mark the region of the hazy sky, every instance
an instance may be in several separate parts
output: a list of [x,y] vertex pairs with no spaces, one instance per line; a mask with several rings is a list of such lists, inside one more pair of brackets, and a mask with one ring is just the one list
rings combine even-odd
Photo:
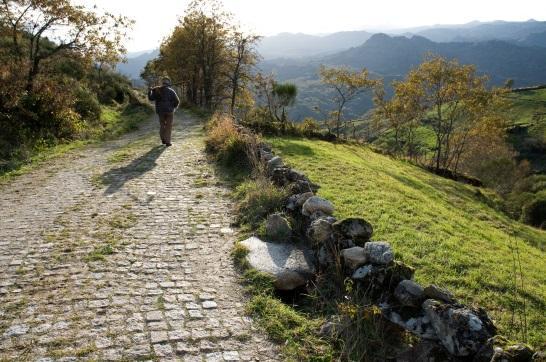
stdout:
[[[346,30],[378,29],[407,27],[437,24],[455,24],[473,21],[510,20],[522,21],[532,18],[539,20],[546,20],[546,0],[456,0],[452,1],[432,0],[255,0],[224,0],[225,7],[234,14],[240,23],[262,35],[271,35],[283,32],[327,33]],[[127,43],[129,51],[138,51],[156,48],[164,37],[168,35],[182,14],[189,0],[157,0],[153,1],[119,0],[80,0],[89,5],[96,4],[100,8],[131,17],[136,21],[131,40]]]

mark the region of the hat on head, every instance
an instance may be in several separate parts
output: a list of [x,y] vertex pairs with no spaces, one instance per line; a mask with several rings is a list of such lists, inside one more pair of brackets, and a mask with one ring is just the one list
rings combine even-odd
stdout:
[[162,85],[166,86],[170,86],[172,84],[170,78],[166,77],[163,77],[162,80]]

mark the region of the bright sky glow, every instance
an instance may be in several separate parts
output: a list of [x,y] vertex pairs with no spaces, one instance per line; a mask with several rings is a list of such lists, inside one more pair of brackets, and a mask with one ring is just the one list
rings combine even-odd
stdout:
[[[511,21],[523,21],[533,18],[537,20],[546,20],[546,0],[459,0],[453,1],[435,0],[259,0],[224,0],[225,7],[234,14],[241,24],[261,35],[272,35],[282,32],[301,32],[313,34],[328,33],[346,30],[373,30],[439,24],[460,24],[475,20],[482,21],[504,20]],[[130,52],[157,48],[163,38],[167,36],[175,25],[187,6],[188,0],[164,0],[146,1],[124,0],[80,0],[89,5],[96,4],[99,8],[130,17],[136,21],[132,34],[132,39],[126,44]]]

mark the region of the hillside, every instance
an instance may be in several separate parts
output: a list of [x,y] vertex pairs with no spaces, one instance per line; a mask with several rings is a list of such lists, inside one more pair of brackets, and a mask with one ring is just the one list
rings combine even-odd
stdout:
[[360,146],[337,145],[320,141],[275,138],[268,140],[285,160],[321,184],[320,195],[332,201],[337,206],[336,217],[360,216],[368,220],[376,227],[374,240],[388,240],[399,253],[396,257],[417,268],[416,280],[422,283],[434,283],[448,287],[467,302],[475,302],[486,307],[501,328],[502,333],[511,334],[510,322],[514,303],[513,288],[513,247],[518,248],[523,268],[527,314],[530,342],[538,346],[546,342],[546,318],[544,314],[546,295],[546,266],[544,262],[546,245],[546,232],[537,230],[514,221],[489,207],[483,201],[488,198],[475,188],[435,176],[417,167],[380,155]]

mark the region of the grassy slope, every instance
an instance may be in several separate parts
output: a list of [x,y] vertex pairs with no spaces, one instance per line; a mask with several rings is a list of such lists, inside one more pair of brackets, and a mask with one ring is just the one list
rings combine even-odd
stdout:
[[116,138],[125,133],[137,129],[140,123],[150,118],[152,111],[145,106],[125,106],[111,107],[103,106],[101,114],[100,125],[91,132],[85,140],[76,140],[48,147],[33,150],[28,160],[21,161],[10,170],[5,172],[0,172],[0,183],[5,182],[16,176],[23,174],[30,171],[44,162],[63,155],[72,150],[80,148],[90,143],[103,140]]
[[[447,287],[468,303],[474,302],[486,308],[501,328],[502,334],[510,334],[511,307],[513,303],[513,255],[510,245],[517,245],[523,268],[530,342],[538,346],[546,342],[546,318],[544,314],[546,294],[546,263],[545,259],[546,233],[518,223],[510,219],[484,204],[476,194],[475,188],[435,176],[416,167],[378,154],[360,146],[338,145],[317,141],[275,138],[269,140],[277,151],[293,166],[303,171],[313,180],[323,185],[318,194],[333,201],[337,208],[336,217],[359,216],[369,220],[375,228],[374,240],[387,240],[393,244],[398,258],[417,268],[416,279],[423,284],[434,283]],[[512,336],[521,340],[521,336]]]

